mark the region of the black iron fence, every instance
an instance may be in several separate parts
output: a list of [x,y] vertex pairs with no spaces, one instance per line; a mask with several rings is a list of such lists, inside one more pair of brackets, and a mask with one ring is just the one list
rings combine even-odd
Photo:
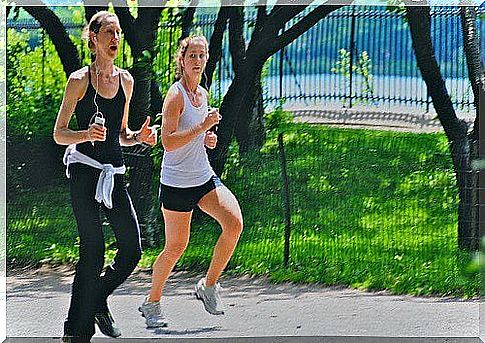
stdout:
[[[285,164],[276,137],[270,137],[267,146],[259,153],[242,158],[230,153],[224,180],[240,200],[245,220],[245,229],[229,267],[235,270],[267,274],[287,264],[282,273],[299,273],[301,280],[331,283],[353,283],[356,275],[373,287],[388,287],[389,283],[405,284],[418,275],[423,288],[434,278],[443,278],[442,289],[424,291],[445,293],[450,289],[459,290],[462,286],[460,273],[466,260],[458,249],[458,194],[455,175],[444,135],[424,135],[313,128],[305,131],[288,132],[284,138]],[[398,106],[426,110],[428,99],[411,51],[409,33],[401,15],[376,8],[350,8],[334,13],[269,61],[265,73],[266,100],[271,104],[284,97],[289,106],[333,103],[339,106]],[[67,183],[62,174],[59,148],[53,145],[52,138],[35,136],[23,146],[12,141],[7,158],[9,187],[18,185],[7,199],[8,225],[7,247],[9,262],[27,264],[47,257],[60,262],[75,260],[75,222],[70,209]],[[473,106],[467,78],[457,9],[447,8],[433,11],[434,41],[437,55],[456,107],[472,112]],[[207,267],[218,232],[213,224],[203,222],[194,228],[190,246],[180,262],[184,266]],[[171,84],[174,70],[165,67],[175,52],[179,30],[167,15],[167,21],[161,24],[155,67],[159,81]],[[356,60],[365,50],[372,61],[372,87],[361,93],[364,75],[355,75],[351,84],[344,70],[338,71],[339,49],[341,53],[341,65],[345,65],[347,56]],[[219,64],[212,92],[215,97],[223,95],[232,75],[226,37],[224,58]],[[155,189],[153,189],[154,212],[141,214],[160,231],[161,223]],[[215,17],[206,13],[198,15],[197,24],[208,37]],[[122,44],[124,51],[118,63],[126,67],[130,66],[127,44]],[[127,160],[135,169],[141,158],[132,154]],[[246,25],[255,20],[249,14]],[[10,28],[24,25],[10,22]],[[286,170],[286,181],[282,174],[282,164]],[[43,54],[47,60],[52,49]],[[154,188],[158,180],[154,170]],[[41,68],[47,70],[49,65],[42,63]],[[140,177],[150,179],[150,172]],[[351,39],[355,48],[349,50]]]
[[[336,107],[350,107],[362,105],[376,109],[416,110],[426,112],[430,110],[430,99],[416,64],[408,27],[401,13],[389,11],[384,7],[352,6],[333,12],[284,49],[277,53],[268,61],[264,72],[263,85],[267,104],[272,107],[284,98],[286,108],[329,105]],[[473,96],[468,78],[458,7],[438,7],[432,9],[432,35],[436,56],[453,102],[458,112],[473,112]],[[158,79],[162,85],[170,85],[173,80],[173,57],[175,53],[180,30],[176,23],[174,13],[169,9],[163,15],[157,40],[157,54],[154,65]],[[222,98],[230,84],[233,74],[228,45],[228,34],[226,31],[223,41],[223,56],[215,72],[215,81],[212,86],[212,93],[215,98]],[[198,30],[210,38],[217,15],[217,9],[206,9],[196,11],[194,32]],[[37,46],[47,39],[41,29],[37,35],[38,26],[35,21],[8,21],[7,27],[19,29],[23,28],[32,33],[30,39],[30,46]],[[255,19],[255,9],[246,8],[245,33],[248,41]],[[118,62],[126,68],[132,64],[127,45],[123,39],[123,51]],[[64,18],[65,26],[75,35],[79,35],[81,27]],[[477,23],[480,34],[485,27],[479,19]],[[82,56],[87,56],[87,48],[79,46]],[[484,9],[479,9],[480,14],[484,13]]]
[[[372,287],[390,287],[387,279],[405,283],[417,277],[425,288],[432,278],[442,278],[441,289],[433,290],[443,294],[452,290],[459,292],[467,254],[458,250],[458,195],[455,174],[444,135],[347,130],[317,127],[300,127],[284,134],[279,141],[273,135],[264,151],[243,157],[230,153],[223,180],[238,198],[244,216],[245,228],[229,268],[235,271],[255,273],[271,273],[276,270],[299,275],[301,280],[331,283],[348,283],[360,276],[373,282]],[[23,189],[7,197],[8,228],[7,253],[9,264],[23,264],[36,263],[45,258],[58,262],[72,262],[77,259],[75,221],[70,208],[68,186],[60,162],[34,163],[42,159],[25,153],[32,148],[14,145],[8,157],[8,167],[15,171],[19,165],[45,176],[36,183],[37,188]],[[200,269],[207,267],[220,230],[216,223],[199,216],[193,226],[190,244],[180,263],[180,267]],[[152,183],[153,210],[138,214],[146,225],[147,240],[158,242],[154,250],[158,253],[163,245],[163,225],[157,199],[158,169],[140,176],[140,157],[127,154],[127,164],[131,166],[128,178],[141,177]],[[14,156],[29,156],[22,165]],[[113,242],[112,235],[106,224],[108,242]],[[42,142],[36,137],[30,145]],[[131,191],[134,199],[140,195]],[[464,170],[457,173],[469,173],[473,171]]]

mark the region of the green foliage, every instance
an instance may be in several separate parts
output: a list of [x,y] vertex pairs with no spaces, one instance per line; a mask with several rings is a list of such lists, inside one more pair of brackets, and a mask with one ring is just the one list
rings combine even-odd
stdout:
[[465,269],[465,274],[469,281],[473,282],[477,274],[480,274],[481,279],[480,288],[480,296],[485,295],[485,237],[482,237],[479,252],[475,252],[471,257],[470,261]]
[[406,13],[406,11],[405,2],[402,0],[388,0],[386,8],[389,12],[398,14],[399,15],[403,15],[403,17]]
[[268,134],[270,134],[273,132],[278,133],[283,131],[287,126],[289,124],[293,122],[293,116],[290,112],[283,110],[284,100],[283,98],[278,104],[273,111],[265,113],[264,116],[265,128]]
[[[7,252],[9,263],[15,265],[35,265],[39,263],[46,263],[55,264],[66,263],[71,264],[77,262],[79,250],[79,241],[77,237],[76,222],[70,204],[69,187],[59,186],[37,192],[24,192],[8,199],[7,203],[8,221]],[[106,257],[107,263],[113,260],[115,253],[115,248],[113,247],[114,237],[106,222],[103,222],[104,234],[106,238]]]
[[28,45],[29,34],[25,31],[19,32],[9,28],[7,35],[9,43],[7,47],[7,116],[9,132],[29,136],[33,134],[51,134],[60,103],[62,99],[63,89],[66,79],[61,62],[52,43],[45,42],[45,51],[47,58],[42,65],[43,52],[41,46],[31,49]]
[[[260,79],[262,89],[263,103],[263,108],[265,113],[269,102],[267,99],[269,98],[269,88],[267,84],[267,78],[270,76],[271,64],[274,57],[270,56],[266,61],[263,66]],[[283,99],[279,100],[283,102]]]
[[[287,126],[285,140],[290,186],[292,215],[290,253],[290,268],[282,268],[284,233],[281,193],[282,187],[276,138],[268,140],[261,156],[255,155],[239,162],[237,168],[227,172],[226,183],[238,196],[245,216],[245,231],[231,263],[234,272],[266,274],[279,281],[318,282],[329,284],[343,284],[366,289],[388,289],[395,293],[456,295],[466,297],[477,296],[479,281],[476,271],[467,277],[465,272],[469,261],[468,253],[457,250],[457,219],[456,214],[458,199],[452,165],[448,155],[446,139],[442,134],[422,134],[317,128],[300,125]],[[238,182],[243,177],[244,183]]]
[[156,53],[153,64],[155,72],[155,78],[160,88],[161,94],[166,94],[169,88],[174,81],[175,77],[176,64],[177,40],[181,34],[181,27],[177,23],[179,16],[179,12],[175,9],[171,8],[167,8],[162,11],[160,21],[162,24],[158,28],[155,50]]
[[[356,99],[365,103],[369,101],[365,100],[374,95],[373,81],[372,66],[371,59],[366,51],[361,52],[359,56],[359,60],[357,64],[353,64],[351,69],[351,52],[343,48],[338,51],[339,55],[334,67],[331,68],[331,72],[345,77],[348,82],[344,84],[347,88],[350,81],[351,71],[352,68],[352,73],[361,77],[360,85],[361,89],[358,93],[362,95]],[[348,100],[344,98],[343,105],[345,106]]]

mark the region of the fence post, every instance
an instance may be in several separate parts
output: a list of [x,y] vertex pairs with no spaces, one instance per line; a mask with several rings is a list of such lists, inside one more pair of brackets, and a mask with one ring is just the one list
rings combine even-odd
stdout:
[[428,87],[426,87],[426,113],[429,113],[430,105],[430,97]]
[[46,94],[45,89],[45,63],[46,57],[45,38],[45,29],[41,28],[42,33],[41,37],[42,45],[42,86],[44,102],[46,100],[45,95]]
[[284,64],[284,58],[285,48],[283,47],[280,51],[279,71],[279,96],[280,102],[283,97],[283,76],[284,68],[283,70]]
[[283,138],[283,133],[278,133],[279,154],[280,160],[283,185],[283,202],[284,206],[285,226],[285,233],[284,256],[284,266],[288,268],[290,251],[291,215],[290,202],[289,185],[287,172],[286,165],[286,158],[284,149]]
[[[170,56],[172,55],[172,51],[173,41],[172,43],[173,37],[173,30],[174,24],[172,7],[168,10],[168,14],[169,20],[168,19],[169,25],[169,45],[168,49],[169,53],[169,57],[168,60],[170,60]],[[173,81],[171,75],[171,68],[168,68],[168,84],[171,84]]]
[[349,88],[349,108],[353,107],[352,106],[353,90],[353,63],[354,59],[355,41],[355,27],[356,23],[355,6],[352,6],[351,23],[351,30],[350,51],[350,56],[349,71],[350,75],[349,79],[350,83]]

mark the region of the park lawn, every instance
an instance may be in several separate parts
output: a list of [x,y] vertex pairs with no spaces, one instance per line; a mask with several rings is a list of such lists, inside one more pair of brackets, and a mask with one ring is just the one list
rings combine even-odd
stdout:
[[[291,201],[291,236],[289,266],[283,267],[284,235],[285,226],[282,196],[281,170],[275,133],[269,133],[268,140],[260,153],[241,158],[234,151],[230,154],[224,177],[225,184],[238,196],[244,216],[245,227],[239,244],[229,266],[229,273],[241,274],[266,275],[277,281],[316,282],[332,285],[345,285],[365,289],[387,289],[393,292],[421,295],[434,294],[473,297],[478,295],[479,277],[477,273],[466,273],[470,254],[457,250],[457,193],[446,141],[444,134],[424,134],[318,127],[298,124],[287,127],[284,136]],[[9,261],[13,259],[35,263],[42,261],[70,263],[76,260],[77,252],[75,227],[67,187],[23,195],[7,203],[8,219],[7,245]],[[179,262],[178,267],[202,270],[207,267],[220,229],[213,220],[200,216],[194,223],[189,247]],[[161,248],[146,249],[140,262],[140,267],[150,267]],[[113,241],[109,234],[107,246]]]

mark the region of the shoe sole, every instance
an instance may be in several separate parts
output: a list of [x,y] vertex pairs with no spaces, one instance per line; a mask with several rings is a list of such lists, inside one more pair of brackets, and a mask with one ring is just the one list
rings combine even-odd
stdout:
[[195,295],[196,299],[200,300],[203,303],[205,311],[212,315],[224,315],[224,311],[212,311],[207,307],[206,303],[203,298],[203,297],[198,294],[198,290],[196,286],[195,289]]
[[[154,329],[159,328],[168,327],[168,323],[164,323],[163,325],[157,326],[147,326],[147,329]],[[142,310],[141,311],[141,307],[139,307],[138,310],[141,314],[142,317],[145,318],[145,316]]]
[[117,338],[121,336],[121,334],[117,335],[112,335],[107,332],[103,329],[101,324],[100,324],[98,319],[96,318],[95,317],[95,322],[102,333],[106,336],[114,338]]

